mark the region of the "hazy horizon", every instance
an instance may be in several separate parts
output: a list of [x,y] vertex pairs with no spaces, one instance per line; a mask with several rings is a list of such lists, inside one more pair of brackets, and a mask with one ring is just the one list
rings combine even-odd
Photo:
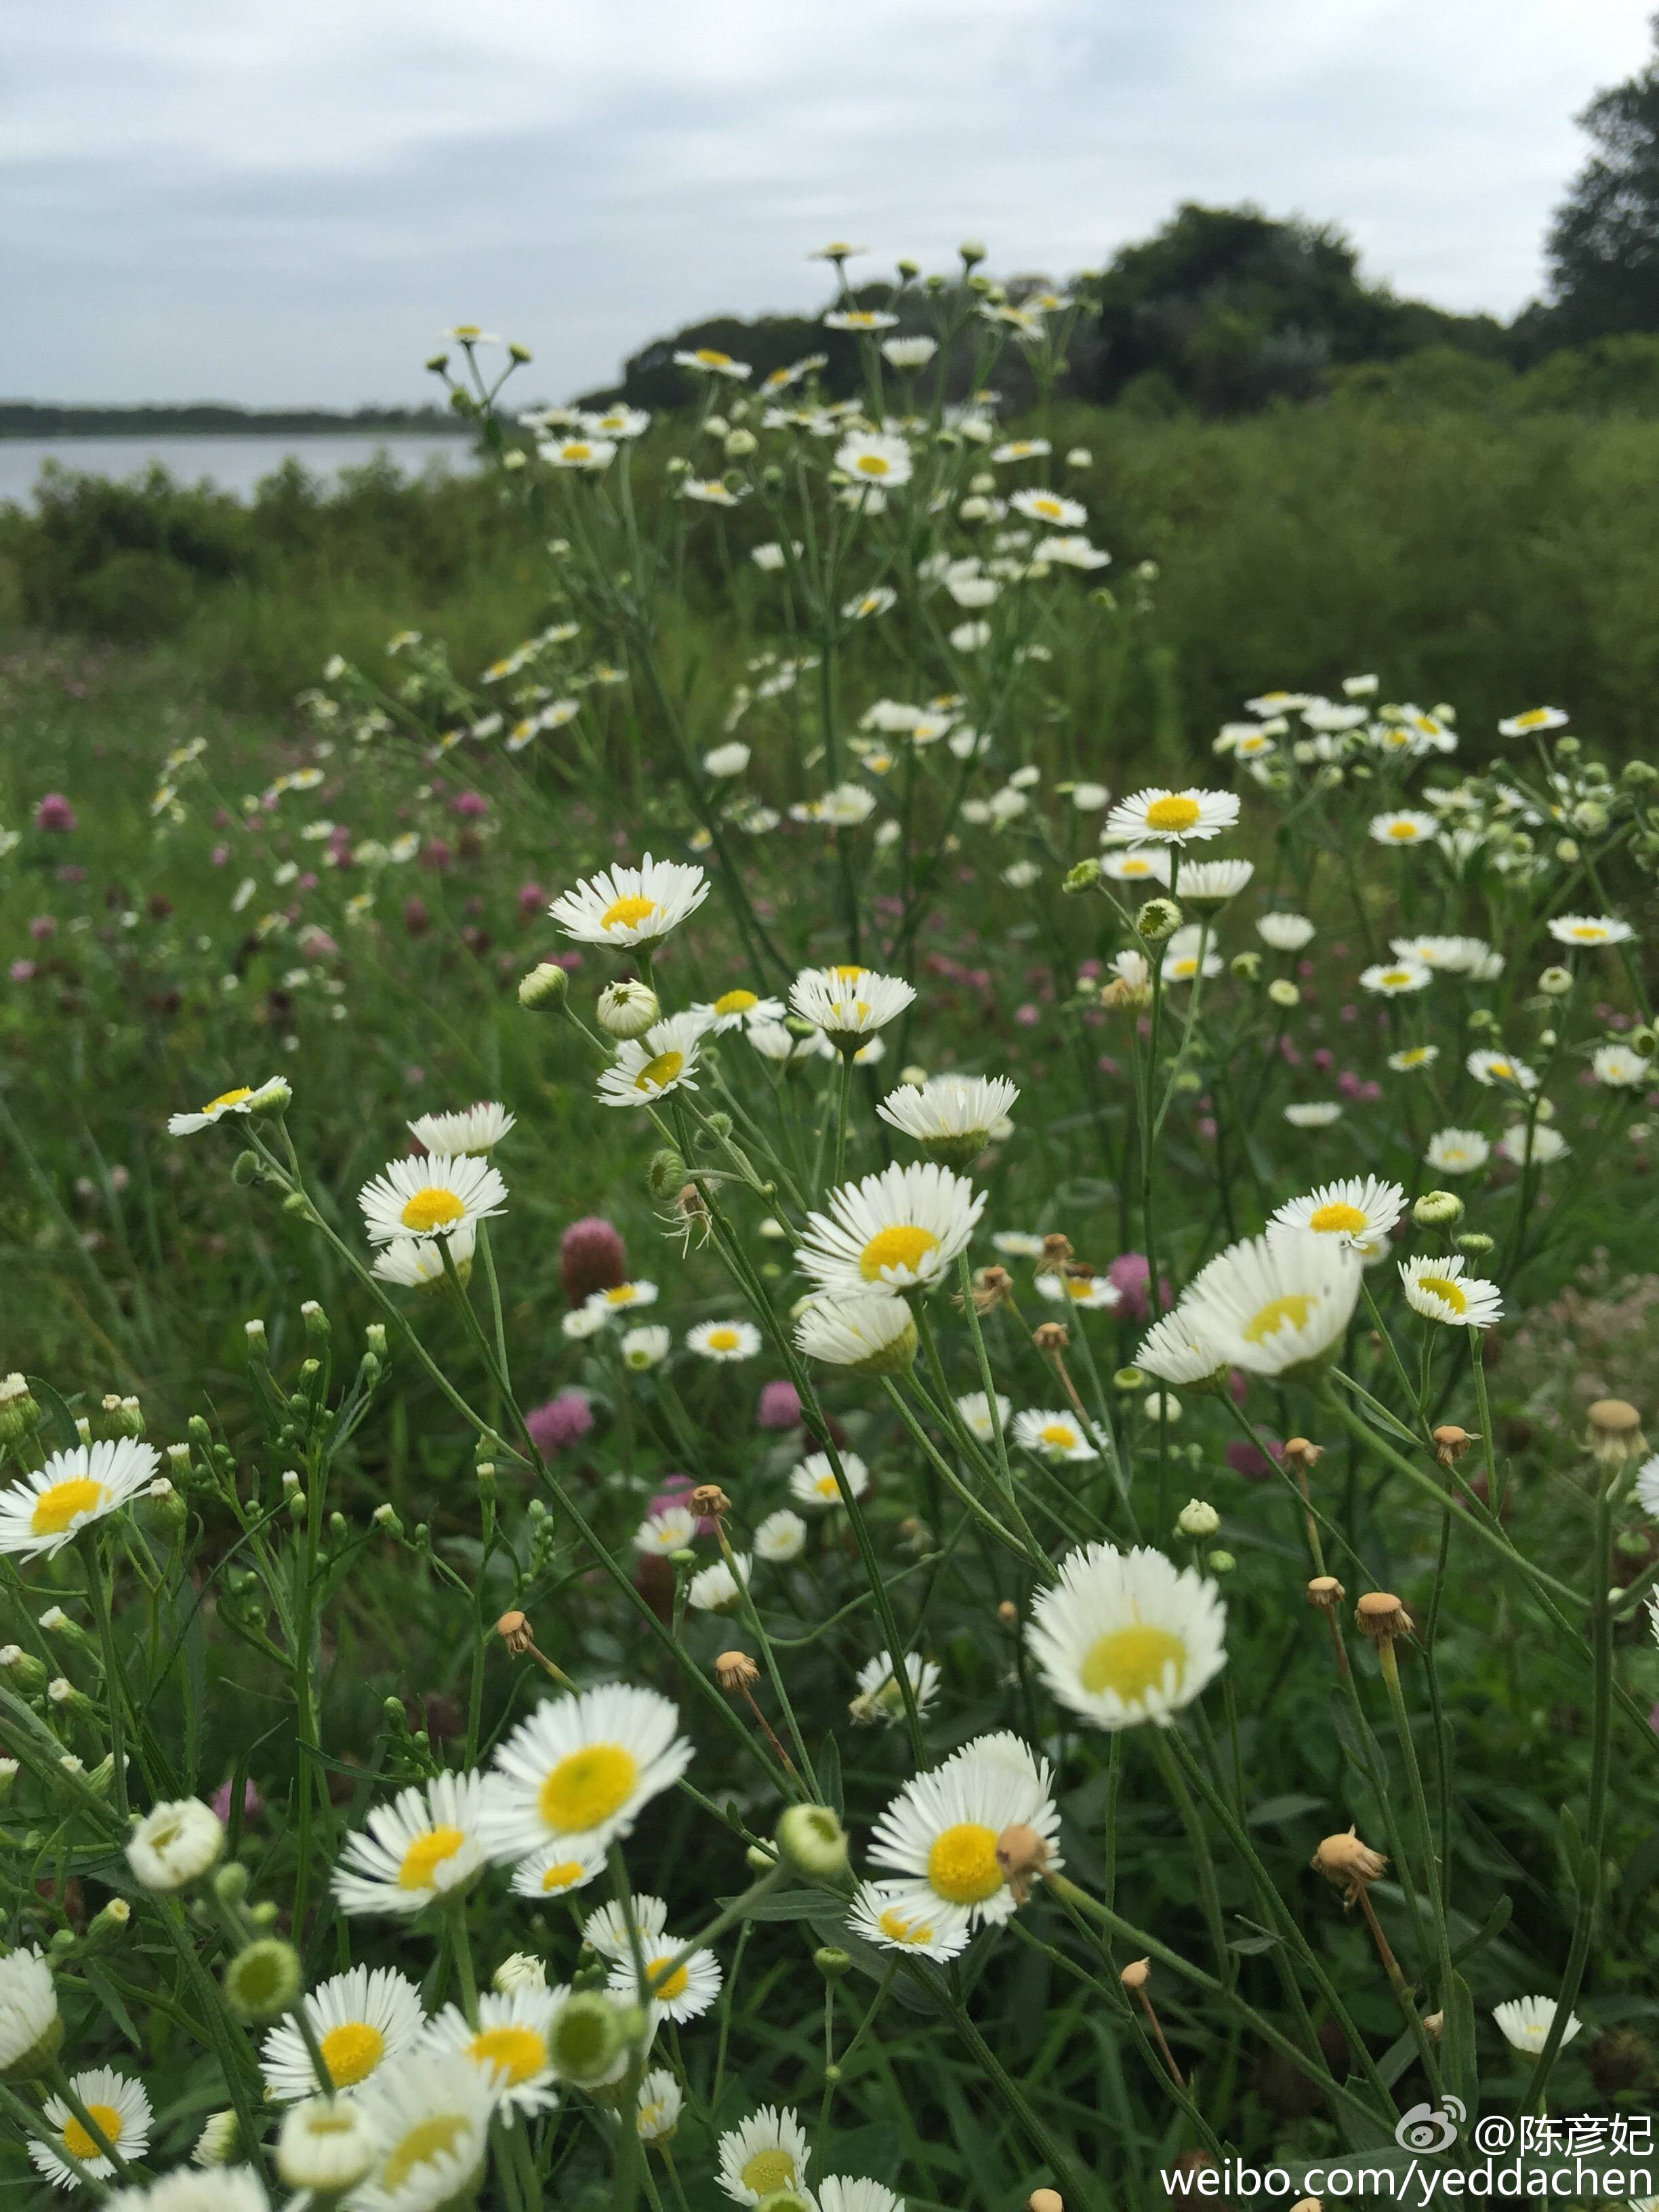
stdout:
[[829,236],[854,236],[876,250],[854,274],[878,277],[901,253],[946,268],[963,234],[984,236],[996,271],[1072,272],[1152,232],[1182,199],[1242,202],[1340,226],[1355,240],[1368,277],[1449,308],[1510,316],[1540,291],[1547,222],[1586,148],[1571,118],[1598,87],[1631,74],[1649,52],[1646,0],[1468,0],[1453,10],[1425,0],[1187,0],[1152,21],[1127,0],[866,0],[794,15],[747,0],[713,0],[694,16],[660,0],[625,0],[605,15],[559,1],[479,0],[464,21],[434,0],[296,0],[276,19],[238,0],[87,0],[73,13],[14,9],[8,82],[0,94],[1,223],[14,309],[0,337],[0,395],[51,404],[415,405],[441,395],[422,366],[448,323],[476,320],[533,349],[525,394],[557,398],[613,381],[628,352],[703,314],[812,311],[827,274],[805,256]]

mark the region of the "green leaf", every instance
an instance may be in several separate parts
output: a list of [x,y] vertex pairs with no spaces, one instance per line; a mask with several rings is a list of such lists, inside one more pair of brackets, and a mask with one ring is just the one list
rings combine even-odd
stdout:
[[1443,2046],[1446,2055],[1446,2078],[1449,2086],[1462,2100],[1468,2112],[1474,2112],[1477,2107],[1478,2080],[1474,2005],[1469,1986],[1461,1975],[1454,1972],[1443,2000]]
[[1310,1814],[1322,1809],[1327,1801],[1306,1794],[1289,1793],[1262,1801],[1249,1809],[1247,1817],[1249,1826],[1285,1826]]

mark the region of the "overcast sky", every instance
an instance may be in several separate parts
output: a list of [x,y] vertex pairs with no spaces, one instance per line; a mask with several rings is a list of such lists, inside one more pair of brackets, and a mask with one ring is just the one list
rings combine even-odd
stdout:
[[1648,0],[0,0],[7,64],[0,76],[0,398],[349,403],[422,395],[421,362],[447,322],[475,319],[534,347],[533,389],[559,397],[605,380],[636,345],[707,311],[810,307],[824,281],[805,253],[833,235],[942,267],[964,234],[988,240],[994,270],[1066,273],[1148,232],[1183,198],[1259,204],[1346,225],[1372,276],[1447,306],[1510,313],[1539,289],[1543,227],[1585,147],[1571,118],[1597,87],[1630,74],[1648,52]]

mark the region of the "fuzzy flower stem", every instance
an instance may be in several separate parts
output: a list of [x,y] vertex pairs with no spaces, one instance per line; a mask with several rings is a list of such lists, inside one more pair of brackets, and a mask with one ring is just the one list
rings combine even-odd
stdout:
[[105,1577],[106,1561],[100,1558],[97,1530],[88,1528],[82,1541],[82,1559],[88,1600],[100,1641],[109,1729],[112,1792],[117,1812],[125,1821],[128,1809],[125,1744],[125,1711],[127,1686],[116,1648],[109,1591]]

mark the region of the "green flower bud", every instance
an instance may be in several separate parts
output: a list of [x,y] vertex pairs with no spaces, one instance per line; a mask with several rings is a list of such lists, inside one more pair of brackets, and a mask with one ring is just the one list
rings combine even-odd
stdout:
[[15,1371],[0,1379],[0,1448],[15,1443],[32,1432],[43,1419],[41,1408],[33,1396],[27,1381],[21,1372]]
[[1134,918],[1136,933],[1145,941],[1156,944],[1164,941],[1182,926],[1182,910],[1175,900],[1165,897],[1155,897],[1146,901],[1139,909]]
[[1455,1193],[1437,1189],[1424,1194],[1413,1206],[1413,1218],[1420,1226],[1443,1226],[1461,1220],[1466,1210],[1464,1202]]
[[1217,1533],[1220,1524],[1218,1513],[1208,1501],[1193,1498],[1182,1510],[1177,1518],[1176,1528],[1182,1534],[1196,1539],[1206,1538]]
[[1237,1564],[1236,1557],[1227,1551],[1218,1549],[1211,1552],[1207,1556],[1207,1566],[1212,1573],[1219,1576],[1229,1574],[1236,1569]]
[[539,964],[521,979],[518,988],[520,1004],[528,1011],[556,1012],[562,1008],[568,996],[569,981],[568,971],[556,963],[546,962]]
[[824,1979],[831,1982],[840,1979],[850,1971],[852,1961],[850,1954],[838,1947],[824,1946],[816,1950],[813,1955],[815,1966]]
[[620,1040],[629,1040],[641,1036],[661,1018],[661,1006],[655,992],[643,981],[625,978],[608,985],[600,994],[596,1007],[596,1018],[602,1030]]
[[833,1880],[845,1869],[848,1862],[848,1842],[840,1820],[830,1807],[798,1803],[787,1808],[779,1822],[775,1838],[781,1854],[803,1872],[823,1881]]
[[1253,984],[1259,980],[1262,964],[1261,953],[1254,951],[1247,951],[1234,955],[1229,963],[1231,971],[1237,981]]
[[1455,1241],[1460,1250],[1473,1256],[1483,1255],[1491,1252],[1495,1247],[1495,1240],[1489,1235],[1477,1231],[1468,1231],[1459,1235]]
[[291,2009],[302,1993],[303,1981],[299,1955],[292,1945],[276,1937],[261,1937],[240,1950],[225,1968],[223,1984],[226,1999],[239,2018],[254,2025],[276,2020]]
[[1097,885],[1101,878],[1101,865],[1097,859],[1091,857],[1077,863],[1069,870],[1062,880],[1061,890],[1067,894],[1082,893]]
[[548,2033],[548,2050],[555,2070],[563,2080],[590,2090],[614,2078],[624,2057],[627,2043],[623,2010],[607,1996],[597,1991],[578,1991],[556,2013]]

